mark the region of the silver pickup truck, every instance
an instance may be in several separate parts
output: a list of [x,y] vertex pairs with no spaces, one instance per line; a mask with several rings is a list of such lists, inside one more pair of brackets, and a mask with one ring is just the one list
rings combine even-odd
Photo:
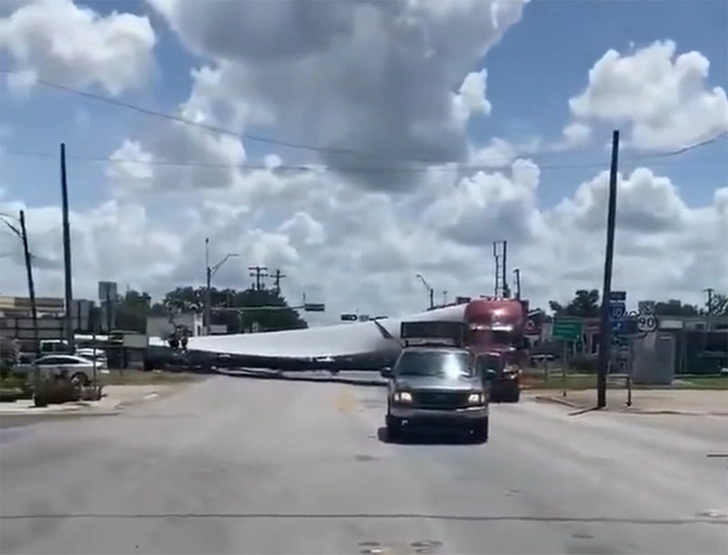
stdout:
[[397,441],[407,429],[417,428],[422,429],[448,428],[464,430],[471,433],[474,442],[483,443],[488,440],[489,426],[489,391],[487,382],[478,370],[476,357],[467,350],[458,346],[438,345],[405,346],[393,368],[386,368],[381,371],[382,377],[389,379],[386,422],[387,433],[390,441]]

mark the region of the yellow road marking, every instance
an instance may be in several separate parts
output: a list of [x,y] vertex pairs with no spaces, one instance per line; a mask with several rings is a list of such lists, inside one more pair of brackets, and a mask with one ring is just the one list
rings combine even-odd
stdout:
[[356,398],[349,388],[341,388],[337,393],[335,397],[335,403],[338,411],[343,412],[350,412],[354,411],[358,403]]

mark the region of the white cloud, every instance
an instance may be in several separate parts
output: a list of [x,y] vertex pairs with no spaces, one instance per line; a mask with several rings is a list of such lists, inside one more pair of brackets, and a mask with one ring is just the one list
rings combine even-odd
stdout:
[[590,71],[587,87],[578,95],[569,100],[570,111],[580,124],[599,122],[628,126],[630,134],[629,140],[636,148],[667,150],[680,148],[709,138],[728,130],[728,102],[725,89],[708,85],[709,60],[699,52],[693,51],[677,55],[676,43],[669,40],[655,43],[625,55],[613,50],[606,52]]
[[[214,62],[194,74],[193,102],[219,121],[240,126],[274,122],[278,137],[294,143],[324,146],[331,150],[319,155],[328,165],[341,168],[341,174],[359,185],[376,190],[410,190],[417,182],[411,173],[390,174],[386,180],[376,175],[345,169],[369,164],[396,165],[392,160],[424,160],[442,163],[467,159],[467,137],[463,110],[480,110],[487,113],[489,105],[485,99],[485,73],[471,73],[472,68],[521,16],[524,3],[518,0],[468,0],[429,2],[300,2],[293,0],[270,2],[186,2],[179,0],[148,0],[188,47]],[[375,154],[369,159],[351,156],[342,149]],[[464,85],[461,95],[453,94],[453,82]]]
[[[583,144],[594,135],[593,121],[625,117],[631,124],[635,141],[660,128],[664,143],[687,139],[676,135],[683,108],[674,102],[674,82],[704,85],[702,80],[652,75],[696,62],[695,55],[682,62],[656,63],[656,71],[637,74],[631,89],[604,70],[593,69],[588,90],[575,101],[574,118],[564,129],[560,147],[545,147],[539,138],[520,145],[498,138],[479,148],[471,144],[465,128],[472,113],[489,114],[485,71],[473,71],[479,60],[521,16],[522,3],[509,1],[449,0],[422,3],[208,2],[154,0],[150,2],[184,43],[209,64],[192,72],[192,90],[178,112],[190,120],[291,143],[326,146],[334,150],[321,154],[271,145],[170,121],[133,130],[112,154],[107,174],[110,198],[72,213],[74,272],[77,296],[94,296],[96,279],[111,279],[160,294],[176,286],[204,281],[204,238],[209,237],[214,261],[237,252],[214,278],[220,286],[247,287],[249,264],[283,269],[285,294],[326,302],[333,316],[356,309],[381,315],[422,307],[428,301],[415,274],[423,273],[441,295],[475,295],[492,290],[492,240],[508,239],[510,264],[521,269],[525,294],[537,305],[571,296],[576,288],[599,288],[603,253],[607,176],[601,173],[583,183],[564,181],[576,191],[549,208],[539,201],[544,185],[539,165],[523,158],[525,153]],[[723,241],[728,234],[728,188],[717,189],[712,204],[691,208],[670,176],[640,167],[621,176],[614,286],[630,289],[630,296],[698,300],[703,286],[721,287],[728,270]],[[61,223],[58,207],[27,207],[33,253],[52,261],[61,261],[60,234],[47,233]],[[73,64],[67,79],[82,85],[111,78],[79,55],[74,62],[19,57],[22,67],[49,77]],[[62,292],[62,273],[55,268],[37,268],[38,290],[50,295]],[[23,266],[14,264],[0,274],[0,291],[23,292]],[[0,212],[17,212],[23,201],[0,195]],[[695,85],[690,117],[707,122]],[[406,172],[386,167],[410,165],[392,159],[432,161]],[[652,112],[641,113],[632,102],[652,103]],[[457,164],[464,161],[485,168],[468,172]],[[136,82],[125,77],[116,83],[117,91]],[[374,153],[372,157],[344,154],[343,149]],[[606,73],[613,87],[602,84]]]
[[[182,283],[202,283],[203,237],[210,236],[214,260],[230,252],[240,253],[215,276],[219,285],[248,286],[247,266],[258,264],[283,269],[288,276],[283,288],[295,299],[304,291],[325,301],[333,313],[354,309],[382,313],[417,308],[427,302],[414,275],[420,271],[441,291],[465,295],[489,292],[492,282],[492,240],[508,238],[512,267],[521,267],[526,294],[543,307],[548,299],[565,299],[578,287],[599,287],[603,250],[607,176],[603,173],[579,186],[574,195],[551,209],[540,208],[536,198],[539,182],[538,168],[530,162],[518,161],[510,172],[490,174],[479,172],[453,183],[449,173],[433,173],[430,184],[412,195],[395,198],[346,186],[333,174],[275,175],[265,171],[248,174],[226,190],[196,191],[175,200],[182,207],[153,217],[154,201],[109,201],[98,207],[73,213],[74,270],[78,295],[93,295],[95,279],[111,279],[160,293]],[[690,209],[671,180],[641,167],[621,177],[614,285],[627,288],[634,297],[680,297],[698,301],[703,286],[721,287],[720,276],[728,276],[724,244],[728,223],[728,187],[717,191],[712,205]],[[45,232],[61,221],[57,207],[27,209],[32,248],[40,257],[61,260],[60,239]],[[38,268],[39,290],[47,294],[62,292],[60,270]],[[24,276],[20,264],[2,273],[0,291],[23,291]],[[11,212],[22,206],[1,200],[0,211]],[[251,197],[267,182],[276,193]]]
[[0,13],[0,52],[10,53],[18,72],[11,76],[10,85],[26,90],[39,78],[72,86],[84,86],[96,83],[102,85],[111,95],[117,95],[129,88],[140,86],[153,64],[152,51],[157,41],[148,17],[115,12],[104,18],[90,8],[77,6],[70,0],[34,0],[22,2],[10,2]]

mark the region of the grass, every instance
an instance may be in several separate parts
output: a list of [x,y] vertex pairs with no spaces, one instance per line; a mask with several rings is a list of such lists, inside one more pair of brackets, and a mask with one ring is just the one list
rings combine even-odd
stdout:
[[15,389],[22,388],[25,383],[25,378],[23,377],[12,375],[11,375],[0,378],[0,389]]
[[694,377],[678,378],[681,380],[690,384],[686,387],[682,387],[681,384],[673,387],[682,388],[699,389],[728,390],[728,376],[698,376]]
[[[560,375],[549,376],[549,381],[544,381],[542,376],[535,376],[524,375],[521,383],[528,388],[550,390],[560,390],[564,388],[574,391],[592,389],[596,389],[597,383],[596,375],[587,375],[581,374],[573,375],[567,374],[565,382]],[[678,390],[682,389],[723,390],[728,390],[728,377],[720,376],[685,376],[687,377],[677,377],[677,381],[670,386],[651,386],[635,385],[633,389],[651,389],[660,388]],[[623,379],[616,380],[609,380],[609,386],[621,388],[626,385]]]
[[181,372],[171,372],[151,371],[147,372],[139,370],[128,369],[122,370],[113,369],[105,373],[99,373],[99,379],[103,385],[160,385],[182,383],[203,380],[205,375]]

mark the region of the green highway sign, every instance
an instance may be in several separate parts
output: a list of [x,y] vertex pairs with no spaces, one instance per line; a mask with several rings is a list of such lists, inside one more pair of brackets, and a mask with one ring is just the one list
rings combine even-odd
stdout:
[[552,330],[552,337],[558,340],[571,342],[575,342],[581,339],[583,332],[582,320],[570,319],[557,319],[554,320]]

